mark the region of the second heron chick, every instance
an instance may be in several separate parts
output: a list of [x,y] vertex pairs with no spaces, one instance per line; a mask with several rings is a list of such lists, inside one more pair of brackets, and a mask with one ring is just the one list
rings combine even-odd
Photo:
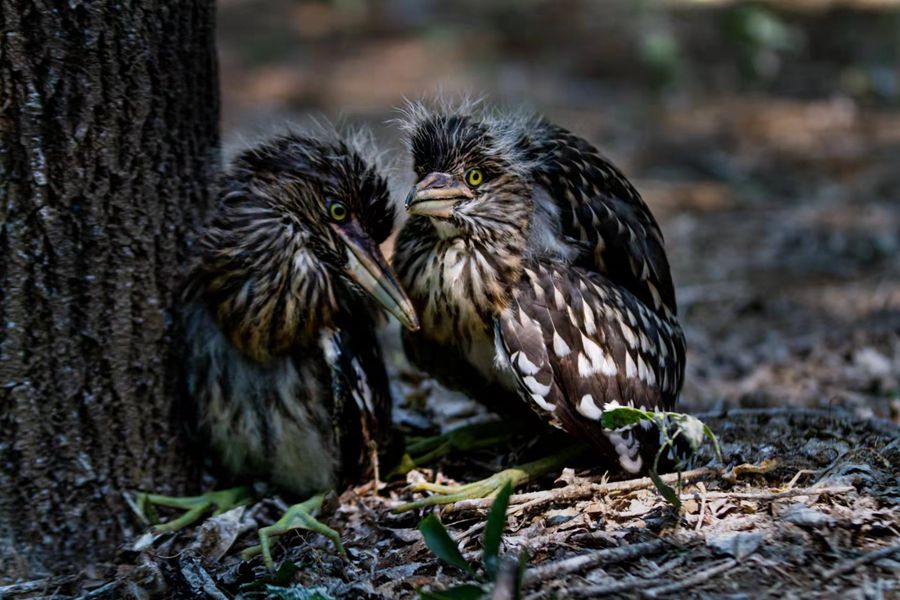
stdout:
[[[383,450],[391,438],[391,396],[375,328],[382,307],[411,329],[419,327],[413,308],[378,248],[394,228],[395,211],[385,180],[355,142],[329,135],[285,135],[240,154],[223,182],[215,216],[197,244],[184,295],[188,388],[196,407],[199,425],[220,465],[236,480],[265,480],[296,496],[308,496],[369,474],[377,449]],[[268,538],[300,526],[329,533],[306,513],[315,503],[294,506],[277,525],[259,531],[266,562],[271,564]],[[194,505],[169,501],[167,505],[191,509],[236,501],[242,494],[215,492]],[[166,505],[166,498],[153,497],[149,500]]]

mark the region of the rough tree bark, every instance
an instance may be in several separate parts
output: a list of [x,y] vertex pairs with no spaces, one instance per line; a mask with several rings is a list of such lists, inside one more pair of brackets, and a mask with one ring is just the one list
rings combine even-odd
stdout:
[[123,491],[139,488],[182,492],[196,473],[196,462],[183,437],[177,409],[179,382],[171,311],[187,233],[195,226],[208,200],[208,184],[218,161],[218,93],[213,0],[67,0],[0,0],[0,279],[0,579],[45,571],[70,572],[108,558],[136,527],[123,501]]

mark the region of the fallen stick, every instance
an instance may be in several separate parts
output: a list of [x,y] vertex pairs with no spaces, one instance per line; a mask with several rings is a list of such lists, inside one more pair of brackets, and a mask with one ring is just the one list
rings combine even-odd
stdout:
[[[567,501],[591,498],[599,494],[604,494],[626,492],[642,489],[653,488],[654,484],[649,477],[606,483],[578,483],[548,490],[516,494],[510,497],[509,506],[520,506],[520,510],[524,510],[550,502],[561,501]],[[489,509],[493,502],[493,498],[474,499],[462,500],[452,505],[454,511]],[[721,475],[722,469],[704,467],[680,473],[681,480],[685,482],[709,475]],[[680,476],[677,472],[660,476],[667,485],[677,482]]]
[[564,575],[575,573],[607,563],[632,560],[639,557],[657,553],[677,542],[673,539],[657,539],[652,541],[594,551],[533,568],[526,571],[524,578],[524,585],[529,586]]
[[870,552],[852,560],[847,561],[824,573],[824,577],[828,579],[851,572],[863,565],[892,555],[900,552],[900,543],[885,547]]
[[600,584],[575,588],[567,591],[572,597],[587,598],[592,598],[617,594],[632,590],[638,587],[644,587],[661,583],[660,579],[647,579],[639,577],[629,577],[622,580],[606,584]]
[[[827,494],[838,494],[856,491],[856,488],[852,486],[837,486],[833,487],[823,487],[799,488],[781,492],[706,492],[706,499],[733,499],[756,500],[775,500],[792,497],[801,496],[813,496]],[[681,496],[682,500],[694,499],[694,494],[685,494]]]
[[691,587],[704,582],[716,576],[737,566],[738,561],[732,558],[712,567],[696,571],[690,576],[678,581],[653,588],[644,591],[643,595],[650,598],[656,598],[660,596],[686,590]]
[[48,578],[26,581],[0,586],[0,598],[12,594],[20,594],[29,593],[54,588],[74,582],[78,578],[75,576],[65,576],[57,578]]
[[621,579],[609,577],[610,582],[583,586],[570,589],[568,593],[573,597],[592,598],[620,593],[631,590],[637,587],[646,588],[667,583],[661,576],[673,569],[684,564],[686,556],[680,556],[658,567],[651,573],[646,576],[631,576]]

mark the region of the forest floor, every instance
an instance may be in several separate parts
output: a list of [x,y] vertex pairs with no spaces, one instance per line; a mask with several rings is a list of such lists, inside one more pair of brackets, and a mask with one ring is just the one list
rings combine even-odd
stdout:
[[[640,598],[900,598],[900,432],[893,423],[820,408],[738,409],[701,415],[718,436],[724,460],[719,463],[708,446],[699,455],[698,467],[663,479],[680,490],[680,510],[664,501],[649,478],[624,480],[606,477],[602,469],[566,470],[514,493],[509,501],[497,580],[486,579],[480,559],[490,500],[471,500],[437,511],[466,560],[476,567],[474,576],[441,561],[428,549],[418,528],[421,512],[393,512],[400,503],[413,499],[405,482],[362,486],[327,499],[323,519],[339,531],[349,554],[343,559],[328,540],[308,532],[290,532],[272,547],[278,569],[269,572],[258,558],[248,562],[239,558],[239,550],[256,543],[255,528],[273,522],[287,506],[278,496],[224,513],[138,553],[125,550],[115,581],[80,582],[86,598],[270,598],[326,600],[333,598],[414,598],[418,589],[436,591],[464,583],[477,583],[494,599],[627,597]],[[436,468],[412,471],[407,480],[472,480],[513,461],[528,445],[541,449],[541,438],[512,444],[502,452],[485,450],[447,460]],[[32,589],[21,597],[69,597],[59,591],[74,582],[70,579]],[[524,552],[527,562],[517,575],[516,560]],[[479,595],[437,595],[432,598],[473,598]],[[521,595],[515,596],[515,579],[521,574]]]

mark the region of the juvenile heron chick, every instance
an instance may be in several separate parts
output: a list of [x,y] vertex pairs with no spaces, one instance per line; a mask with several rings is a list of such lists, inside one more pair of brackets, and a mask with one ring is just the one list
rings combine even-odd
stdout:
[[432,111],[418,104],[409,108],[406,126],[417,181],[405,202],[410,218],[400,233],[393,264],[420,317],[422,330],[404,335],[405,346],[413,361],[451,387],[461,387],[490,404],[500,390],[516,395],[546,421],[600,450],[600,462],[617,463],[625,472],[637,473],[652,465],[659,433],[640,427],[619,431],[604,430],[600,421],[605,407],[618,405],[671,410],[682,385],[685,357],[684,337],[678,322],[674,290],[659,226],[633,185],[587,141],[540,117],[504,115],[483,110]]
[[[377,246],[392,232],[395,214],[386,183],[353,142],[333,136],[285,135],[238,155],[222,184],[217,212],[196,246],[196,258],[188,274],[183,300],[187,348],[188,389],[196,405],[199,425],[221,466],[236,480],[265,480],[292,494],[304,497],[369,474],[374,447],[384,449],[390,437],[391,395],[374,327],[382,307],[412,330],[419,326],[412,306]],[[308,523],[306,505],[296,509],[280,524]],[[260,530],[266,561],[270,562],[267,538],[291,527]]]

